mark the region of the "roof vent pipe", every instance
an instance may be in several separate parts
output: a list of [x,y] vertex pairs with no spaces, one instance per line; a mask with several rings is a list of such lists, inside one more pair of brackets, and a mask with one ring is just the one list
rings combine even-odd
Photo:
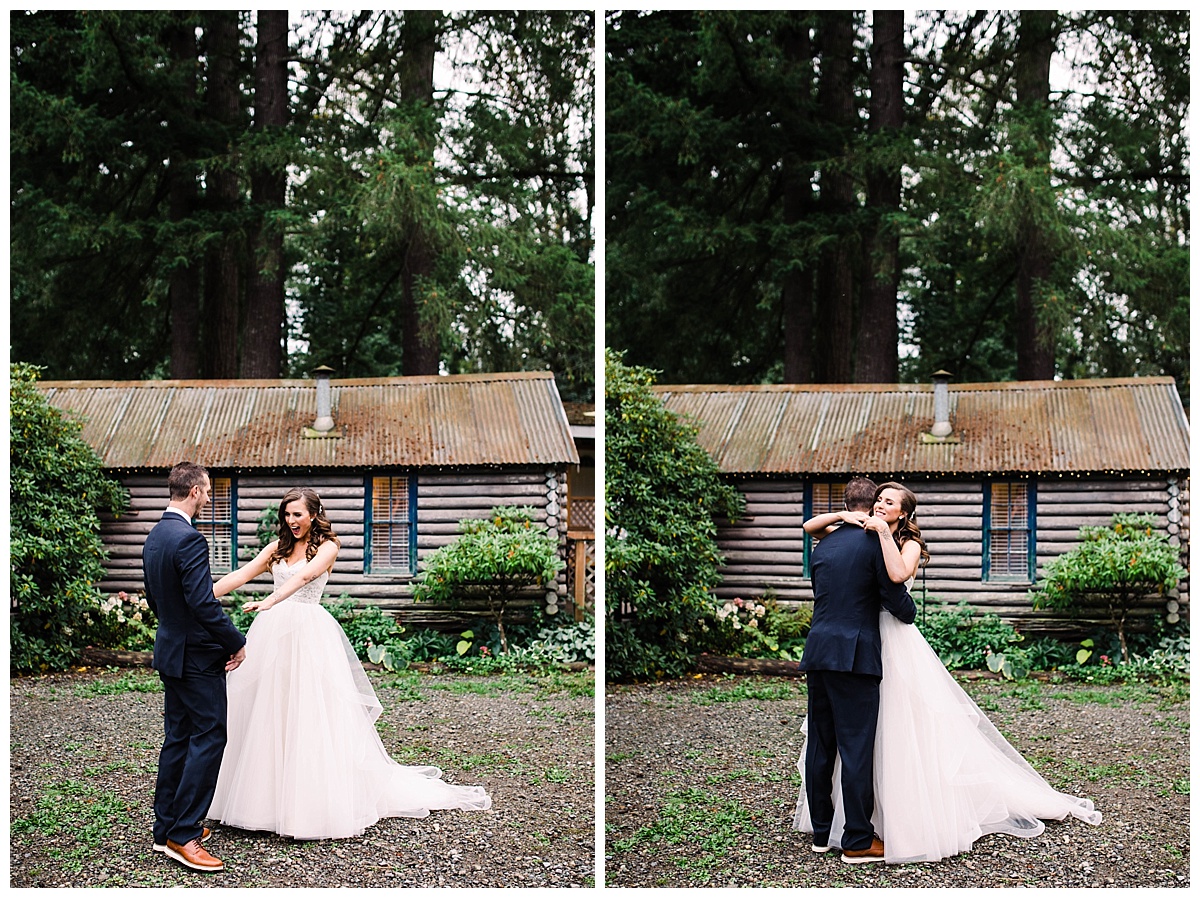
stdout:
[[316,381],[317,416],[312,425],[312,430],[320,434],[326,434],[333,430],[335,425],[331,413],[331,388],[330,377],[333,372],[332,368],[322,365],[313,371]]
[[930,432],[932,436],[942,438],[949,436],[953,431],[949,419],[949,397],[948,386],[951,375],[942,369],[932,375],[932,379],[934,390],[934,422]]

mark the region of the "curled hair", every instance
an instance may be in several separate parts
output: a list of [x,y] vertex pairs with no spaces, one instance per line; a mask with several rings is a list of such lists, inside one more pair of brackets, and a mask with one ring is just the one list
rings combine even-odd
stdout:
[[202,486],[208,475],[207,469],[196,463],[189,461],[184,461],[173,466],[168,476],[168,488],[171,500],[185,500],[190,494],[192,489],[197,486]]
[[288,506],[298,500],[303,501],[312,519],[305,550],[306,560],[313,560],[320,545],[330,539],[340,547],[340,540],[334,532],[317,493],[309,488],[294,488],[289,490],[281,500],[278,510],[278,542],[275,550],[268,560],[268,567],[272,566],[278,561],[287,559],[291,554],[297,541],[286,521],[285,514]]
[[905,543],[911,540],[915,540],[920,548],[919,566],[925,566],[931,558],[928,552],[916,519],[917,500],[915,494],[902,484],[895,482],[888,482],[878,486],[875,492],[874,498],[876,502],[884,490],[891,489],[901,493],[900,507],[904,514],[904,519],[899,522],[894,538],[898,547],[902,549]]

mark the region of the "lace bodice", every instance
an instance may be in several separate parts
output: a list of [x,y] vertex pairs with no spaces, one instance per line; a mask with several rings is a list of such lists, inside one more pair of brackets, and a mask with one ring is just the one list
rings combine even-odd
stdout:
[[[322,598],[324,586],[327,582],[329,575],[328,570],[309,583],[301,587],[285,601],[306,604],[318,604]],[[290,567],[285,561],[279,560],[273,567],[274,587],[277,591],[297,572],[307,563],[303,559]]]

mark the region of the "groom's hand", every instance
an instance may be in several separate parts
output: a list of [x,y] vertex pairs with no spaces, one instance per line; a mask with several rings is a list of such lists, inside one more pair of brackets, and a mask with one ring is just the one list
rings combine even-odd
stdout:
[[230,660],[226,663],[225,668],[226,672],[229,672],[237,668],[245,660],[245,647],[243,646],[238,651],[238,652],[231,656]]

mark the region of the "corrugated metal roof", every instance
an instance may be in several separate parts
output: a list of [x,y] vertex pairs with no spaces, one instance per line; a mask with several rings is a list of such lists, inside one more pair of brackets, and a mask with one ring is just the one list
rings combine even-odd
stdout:
[[213,468],[230,468],[520,465],[578,463],[578,457],[553,376],[546,371],[503,374],[331,380],[332,413],[340,439],[305,437],[304,431],[316,417],[316,382],[309,380],[44,381],[38,385],[52,404],[83,418],[83,438],[97,450],[107,468],[166,468],[185,458]]
[[950,416],[955,442],[927,443],[921,437],[933,426],[933,385],[660,385],[655,388],[669,410],[691,418],[700,427],[699,440],[726,473],[985,473],[1141,471],[1177,471],[1189,468],[1189,426],[1173,379],[1168,377],[962,384],[949,386]]

